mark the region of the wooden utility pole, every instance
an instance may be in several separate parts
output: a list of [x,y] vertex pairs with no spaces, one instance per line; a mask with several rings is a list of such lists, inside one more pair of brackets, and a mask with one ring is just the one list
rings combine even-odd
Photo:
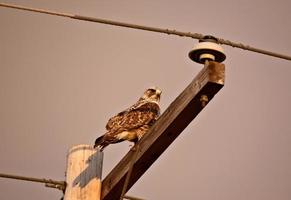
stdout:
[[73,147],[69,150],[67,162],[66,183],[67,183],[65,193],[64,200],[100,200],[101,190],[101,177],[102,173],[103,153],[95,149],[89,145],[78,145]]

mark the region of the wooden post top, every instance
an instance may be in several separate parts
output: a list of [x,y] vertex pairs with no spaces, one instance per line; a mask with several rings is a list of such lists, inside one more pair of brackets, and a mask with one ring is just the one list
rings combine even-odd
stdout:
[[65,193],[64,200],[100,200],[101,190],[101,181],[103,158],[103,153],[95,149],[89,145],[83,144],[81,145],[77,145],[71,148],[68,153],[67,167],[66,176],[66,181],[67,185]]

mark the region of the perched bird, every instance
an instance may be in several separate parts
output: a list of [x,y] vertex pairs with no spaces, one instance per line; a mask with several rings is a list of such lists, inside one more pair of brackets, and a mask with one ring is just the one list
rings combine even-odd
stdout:
[[110,118],[106,126],[107,132],[103,135],[99,137],[95,140],[95,145],[93,146],[98,148],[102,151],[104,148],[110,144],[117,143],[127,140],[135,143],[141,139],[144,134],[145,134],[158,118],[160,114],[160,110],[159,103],[161,94],[161,90],[156,87],[154,87],[146,90],[141,98],[133,105],[129,108],[119,113],[115,117]]

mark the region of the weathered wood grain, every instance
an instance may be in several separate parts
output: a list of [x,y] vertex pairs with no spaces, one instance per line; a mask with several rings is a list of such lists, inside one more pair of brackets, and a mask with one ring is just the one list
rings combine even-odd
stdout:
[[67,186],[66,188],[64,200],[100,200],[101,190],[101,178],[103,158],[103,153],[96,150],[91,146],[87,145],[77,145],[70,149],[68,156],[67,165],[66,180]]

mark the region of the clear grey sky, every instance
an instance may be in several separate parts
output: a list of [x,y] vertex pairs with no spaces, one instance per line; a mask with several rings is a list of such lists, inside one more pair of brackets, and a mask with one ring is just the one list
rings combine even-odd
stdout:
[[[0,172],[60,180],[64,180],[67,150],[75,144],[92,144],[97,136],[104,133],[104,127],[109,117],[133,104],[147,87],[155,85],[163,90],[161,105],[163,111],[198,73],[202,66],[191,61],[187,55],[197,41],[179,37],[92,23],[4,8],[0,8],[0,131],[1,138],[0,153]],[[219,200],[291,200],[291,109],[290,105],[291,99],[291,62],[224,46],[227,57],[226,62],[226,82],[225,87],[142,177],[128,193],[149,200],[180,199]],[[144,1],[88,1],[51,0],[41,1],[5,0],[4,2],[45,9],[152,26],[209,34],[261,48],[291,55],[291,2],[287,0],[269,1],[258,0],[186,1],[152,0]],[[41,184],[20,182],[14,180],[0,179],[0,199],[38,199],[47,200],[58,199],[62,196],[59,191],[45,187]],[[105,151],[104,176],[113,168],[129,149],[130,143],[109,146]]]

